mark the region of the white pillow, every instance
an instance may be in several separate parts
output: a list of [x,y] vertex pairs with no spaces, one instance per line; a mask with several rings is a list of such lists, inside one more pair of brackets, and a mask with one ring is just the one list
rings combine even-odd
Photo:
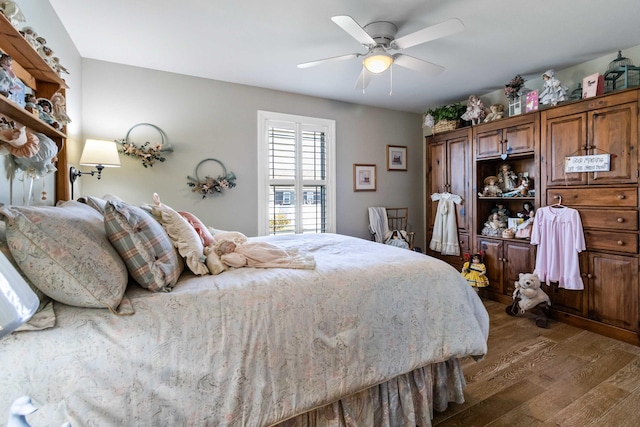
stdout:
[[154,193],[153,197],[154,203],[151,207],[151,211],[153,215],[162,225],[180,254],[184,258],[189,269],[196,275],[205,275],[210,273],[205,263],[206,259],[202,240],[196,231],[188,222],[188,221],[172,208],[160,202],[158,194]]

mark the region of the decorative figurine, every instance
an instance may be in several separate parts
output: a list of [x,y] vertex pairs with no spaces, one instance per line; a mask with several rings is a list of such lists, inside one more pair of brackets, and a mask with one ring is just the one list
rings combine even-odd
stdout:
[[517,213],[517,217],[524,219],[525,221],[534,216],[534,207],[532,203],[528,201],[523,202],[523,207],[521,211]]
[[3,53],[0,56],[0,93],[8,97],[17,102],[16,97],[20,97],[22,102],[23,97],[24,88],[22,83],[15,73],[12,68],[12,57]]
[[461,274],[474,289],[477,293],[479,288],[489,286],[489,281],[486,275],[486,268],[482,259],[482,252],[471,255],[471,261],[469,261],[469,254],[465,254],[466,261],[463,266]]
[[473,125],[479,124],[484,118],[486,114],[482,100],[477,95],[471,95],[468,100],[466,112],[460,117],[466,121],[471,121]]
[[64,97],[60,92],[57,92],[52,95],[51,101],[53,106],[53,111],[52,111],[54,119],[61,125],[64,126],[71,122],[71,120],[66,113],[66,101]]
[[488,219],[485,223],[483,228],[480,235],[487,236],[501,237],[503,231],[508,228],[507,221],[502,219],[500,215],[496,212],[489,215]]
[[516,181],[518,177],[516,173],[511,170],[511,166],[507,164],[502,164],[499,169],[497,177],[498,177],[498,183],[501,188],[503,192],[508,192],[513,190],[516,186]]
[[539,103],[545,105],[549,104],[553,106],[557,105],[560,102],[568,100],[568,94],[567,96],[568,87],[561,84],[561,83],[558,79],[554,77],[554,70],[550,69],[545,72],[542,76],[544,83],[544,88],[539,97]]
[[511,212],[507,209],[503,203],[499,202],[495,205],[497,206],[493,210],[492,208],[491,214],[496,213],[501,216],[500,217],[502,221],[507,222],[509,217],[510,217]]
[[498,178],[495,176],[489,176],[484,179],[485,186],[482,192],[477,194],[481,197],[502,197],[502,191],[498,185],[497,186]]
[[515,188],[511,191],[502,194],[503,197],[524,197],[531,196],[532,188],[532,184],[530,179],[526,176],[522,176],[520,179],[520,184]]
[[0,9],[13,26],[17,28],[20,23],[25,21],[25,18],[19,7],[16,2],[12,1],[4,1],[0,3]]
[[500,104],[494,104],[490,106],[490,113],[485,117],[484,122],[489,122],[497,120],[502,119],[504,114],[504,105]]
[[40,98],[37,100],[37,104],[40,108],[40,113],[39,118],[53,127],[57,129],[61,126],[57,123],[53,115],[53,106],[50,100],[44,98]]

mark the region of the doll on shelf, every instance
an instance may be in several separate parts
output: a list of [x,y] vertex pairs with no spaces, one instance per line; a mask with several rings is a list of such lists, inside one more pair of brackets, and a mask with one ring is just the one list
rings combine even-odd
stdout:
[[481,231],[481,235],[485,236],[489,236],[500,237],[503,231],[508,228],[508,219],[503,217],[498,213],[496,212],[489,215],[488,219],[485,223],[483,228]]
[[521,211],[517,213],[517,216],[525,221],[534,216],[534,207],[532,203],[527,201],[523,202],[523,207]]
[[525,202],[523,205],[523,210],[516,215],[525,220],[517,226],[515,236],[517,238],[523,238],[527,239],[531,237],[531,233],[533,226],[535,212],[533,206],[530,202]]
[[529,178],[525,176],[520,178],[520,184],[511,191],[509,192],[503,193],[503,197],[527,197],[531,195],[530,192],[532,189],[532,184]]
[[497,206],[493,210],[492,208],[491,214],[496,213],[500,216],[501,220],[507,221],[510,216],[511,212],[507,209],[503,203],[499,202],[495,205]]
[[508,192],[513,190],[516,186],[517,179],[518,177],[516,173],[512,171],[511,166],[507,164],[502,164],[499,169],[497,177],[498,177],[498,183],[501,188],[503,192]]
[[471,256],[469,261],[469,254],[465,254],[466,261],[463,266],[461,274],[474,289],[477,293],[479,288],[489,286],[489,281],[486,275],[486,268],[482,259],[482,253],[476,253]]
[[502,197],[502,192],[501,188],[497,184],[499,179],[495,176],[489,176],[484,179],[485,186],[482,192],[477,194],[481,197]]

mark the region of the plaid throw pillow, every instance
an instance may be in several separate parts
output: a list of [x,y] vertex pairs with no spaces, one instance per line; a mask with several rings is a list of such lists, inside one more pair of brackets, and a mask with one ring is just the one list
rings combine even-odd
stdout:
[[141,208],[121,202],[109,201],[105,205],[104,221],[107,237],[124,262],[132,278],[143,287],[155,292],[168,292],[174,287],[184,267],[184,264],[168,235],[161,225],[150,215]]

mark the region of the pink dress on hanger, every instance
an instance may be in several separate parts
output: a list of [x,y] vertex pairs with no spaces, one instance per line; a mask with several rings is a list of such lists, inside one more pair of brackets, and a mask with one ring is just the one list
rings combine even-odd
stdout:
[[584,286],[580,273],[579,252],[584,251],[586,247],[580,215],[578,211],[572,208],[547,206],[536,210],[530,243],[538,246],[534,273],[538,275],[541,281],[548,285],[552,282],[558,282],[560,288],[575,290],[583,290]]

